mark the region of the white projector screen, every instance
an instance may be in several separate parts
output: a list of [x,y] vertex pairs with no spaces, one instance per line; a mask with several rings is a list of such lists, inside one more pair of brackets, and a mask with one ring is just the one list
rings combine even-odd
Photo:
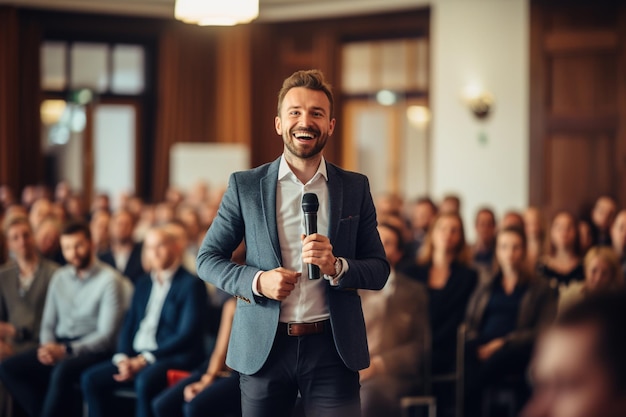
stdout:
[[249,150],[247,146],[239,144],[197,143],[175,143],[170,150],[170,185],[187,190],[200,181],[206,181],[211,188],[219,188],[227,185],[230,174],[237,171],[245,170],[250,168],[250,161]]

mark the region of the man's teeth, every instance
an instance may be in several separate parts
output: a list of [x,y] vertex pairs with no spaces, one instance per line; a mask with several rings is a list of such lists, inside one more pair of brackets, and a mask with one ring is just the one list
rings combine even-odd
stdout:
[[299,139],[311,139],[315,136],[313,134],[309,133],[296,133],[294,136]]

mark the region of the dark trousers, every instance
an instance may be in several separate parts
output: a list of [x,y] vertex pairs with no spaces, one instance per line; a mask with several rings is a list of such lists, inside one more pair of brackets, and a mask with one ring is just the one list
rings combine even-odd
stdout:
[[204,371],[196,371],[189,377],[180,381],[157,396],[152,403],[153,414],[157,417],[204,417],[208,416],[215,417],[241,415],[241,399],[239,385],[239,373],[233,372],[230,377],[216,379],[213,383],[195,396],[191,402],[185,402],[183,392],[186,386],[201,379]]
[[52,366],[42,364],[37,357],[37,347],[9,358],[0,364],[0,378],[15,400],[30,417],[66,417],[81,416],[82,404],[77,385],[84,370],[110,356],[110,353],[91,353],[67,358]]
[[166,359],[147,366],[138,373],[133,380],[126,382],[119,382],[113,379],[113,375],[118,374],[118,368],[110,360],[93,366],[84,373],[81,379],[81,385],[84,397],[88,407],[90,417],[108,417],[125,414],[120,408],[120,401],[114,397],[114,391],[121,388],[129,388],[134,389],[137,398],[136,405],[136,417],[152,417],[151,401],[167,387],[167,369],[189,369],[180,366],[180,362]]
[[469,342],[466,346],[465,373],[465,416],[470,417],[483,415],[483,395],[486,389],[490,387],[500,386],[509,381],[522,405],[528,395],[528,389],[525,379],[525,373],[530,361],[533,349],[532,344],[514,345],[505,345],[485,361],[480,361],[477,356],[478,343]]
[[288,336],[285,330],[280,327],[269,356],[261,370],[253,375],[240,375],[240,383],[242,394],[242,413],[244,417],[290,417],[299,391],[306,417],[360,417],[359,374],[347,368],[336,351],[332,333],[328,327],[324,333],[298,337]]

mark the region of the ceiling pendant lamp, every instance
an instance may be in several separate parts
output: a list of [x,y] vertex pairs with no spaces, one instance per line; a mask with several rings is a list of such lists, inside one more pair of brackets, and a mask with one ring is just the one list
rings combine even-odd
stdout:
[[184,22],[204,26],[212,25],[217,26],[232,26],[237,24],[248,23],[258,17],[259,11],[259,0],[176,0],[175,9],[175,18]]

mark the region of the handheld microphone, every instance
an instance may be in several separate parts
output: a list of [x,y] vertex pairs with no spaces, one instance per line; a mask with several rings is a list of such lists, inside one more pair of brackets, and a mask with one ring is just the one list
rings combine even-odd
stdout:
[[[305,225],[307,235],[317,233],[317,212],[319,208],[319,204],[317,195],[313,193],[307,193],[303,195],[302,202],[302,209],[304,213]],[[318,265],[308,264],[308,276],[311,280],[320,278],[320,271]]]

